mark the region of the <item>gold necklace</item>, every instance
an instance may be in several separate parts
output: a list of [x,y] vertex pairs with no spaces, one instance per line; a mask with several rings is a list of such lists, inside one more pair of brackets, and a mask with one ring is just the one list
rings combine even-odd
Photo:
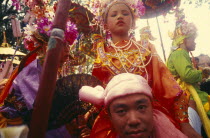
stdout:
[[[143,65],[137,64],[133,63],[127,58],[126,57],[123,51],[124,50],[118,49],[117,49],[114,47],[113,47],[117,56],[118,56],[118,58],[124,70],[128,73],[128,72],[123,62],[128,61],[132,66],[137,67],[141,70],[143,68],[145,70],[146,74],[147,81],[148,79],[148,73],[146,69],[146,67],[150,62],[152,58],[152,54],[150,57],[150,58],[146,64],[145,65],[144,61],[141,51],[140,47],[144,49],[148,52],[150,52],[147,48],[143,47],[139,44],[136,42],[132,40],[133,44],[135,45],[138,50],[140,55],[139,54],[140,58],[139,59]],[[122,59],[121,57],[118,52],[119,50],[122,56]],[[121,60],[124,59],[126,60]]]

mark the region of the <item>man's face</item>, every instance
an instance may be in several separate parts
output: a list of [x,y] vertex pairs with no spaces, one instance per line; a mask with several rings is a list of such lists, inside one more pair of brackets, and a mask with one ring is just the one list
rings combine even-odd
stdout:
[[151,101],[149,97],[143,94],[133,94],[131,95],[127,95],[116,99],[111,102],[109,107],[110,113],[110,118],[114,127],[116,130],[120,138],[147,138],[150,136],[153,129],[153,113]]

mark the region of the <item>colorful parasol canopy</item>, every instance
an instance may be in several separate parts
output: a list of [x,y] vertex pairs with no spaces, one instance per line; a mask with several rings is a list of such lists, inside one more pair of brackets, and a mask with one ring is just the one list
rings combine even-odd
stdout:
[[179,5],[180,1],[181,0],[142,0],[142,1],[144,4],[146,8],[145,14],[140,18],[144,18],[142,19],[152,18],[158,16],[163,14],[163,15],[167,13],[169,11],[174,7],[178,5]]
[[[13,55],[15,52],[15,50],[9,47],[0,47],[0,55]],[[23,53],[19,51],[18,52],[17,50],[15,55],[20,55],[24,56],[27,55]]]

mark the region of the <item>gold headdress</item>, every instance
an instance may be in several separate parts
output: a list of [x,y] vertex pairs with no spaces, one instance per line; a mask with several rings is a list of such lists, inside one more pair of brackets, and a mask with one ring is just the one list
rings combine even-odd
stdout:
[[175,13],[176,19],[176,25],[174,33],[170,33],[169,35],[173,41],[172,44],[172,51],[174,48],[174,50],[178,48],[184,41],[184,39],[197,34],[197,29],[193,23],[189,23],[183,19],[185,19],[185,16],[183,12],[183,9],[179,10],[180,9],[176,9],[176,15]]
[[131,10],[132,14],[133,12],[134,17],[139,17],[145,13],[145,8],[142,1],[140,0],[93,0],[91,4],[91,9],[92,7],[91,11],[96,15],[96,21],[101,25],[105,24],[104,23],[104,18],[107,12],[111,6],[117,3],[123,3],[127,5]]

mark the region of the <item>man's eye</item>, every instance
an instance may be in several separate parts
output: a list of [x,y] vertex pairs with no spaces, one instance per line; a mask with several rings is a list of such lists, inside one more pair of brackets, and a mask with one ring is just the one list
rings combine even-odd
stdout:
[[117,110],[116,113],[121,116],[125,114],[126,112],[126,110],[120,109],[122,110]]
[[145,111],[147,107],[146,105],[140,105],[139,107],[138,105],[138,110],[141,112]]

